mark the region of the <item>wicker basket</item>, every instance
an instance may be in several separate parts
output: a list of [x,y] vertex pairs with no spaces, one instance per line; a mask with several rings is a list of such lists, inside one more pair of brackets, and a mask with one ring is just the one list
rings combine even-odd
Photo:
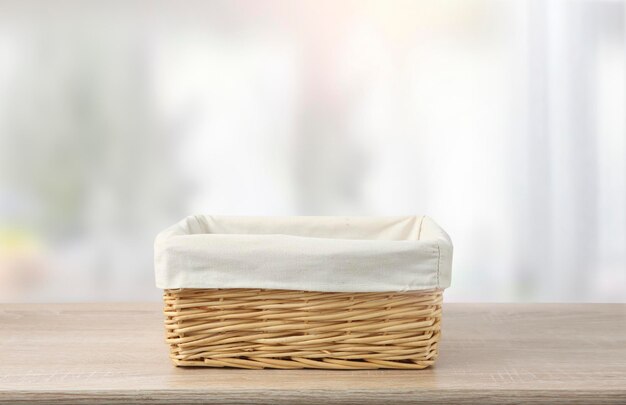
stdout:
[[301,291],[290,289],[245,288],[164,288],[166,340],[170,348],[170,357],[176,366],[227,367],[254,369],[270,368],[277,369],[423,369],[433,364],[438,355],[442,309],[442,288],[393,292],[345,292]]
[[254,369],[265,368],[293,369],[306,368],[329,369],[373,369],[384,368],[407,369],[422,369],[432,365],[437,357],[440,328],[442,291],[390,293],[345,293],[242,289],[181,289],[164,291],[167,338],[171,358],[177,366],[233,367]]

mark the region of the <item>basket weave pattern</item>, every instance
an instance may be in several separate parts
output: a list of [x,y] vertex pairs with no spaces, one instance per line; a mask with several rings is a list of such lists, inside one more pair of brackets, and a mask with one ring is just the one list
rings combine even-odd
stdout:
[[346,293],[248,289],[178,289],[164,291],[166,337],[170,350],[170,357],[177,366],[296,369],[304,368],[327,369],[423,369],[433,364],[437,356],[440,331],[442,291],[413,291],[394,293],[381,292],[369,293]]

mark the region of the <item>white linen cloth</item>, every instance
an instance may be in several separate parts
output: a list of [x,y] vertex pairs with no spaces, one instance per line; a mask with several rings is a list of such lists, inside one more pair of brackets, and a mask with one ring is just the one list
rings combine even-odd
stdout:
[[424,216],[396,217],[238,217],[198,215],[190,216],[159,234],[155,242],[156,287],[164,289],[187,288],[253,288],[299,290],[330,292],[374,292],[440,289],[450,286],[452,255],[452,245],[449,237],[434,221]]

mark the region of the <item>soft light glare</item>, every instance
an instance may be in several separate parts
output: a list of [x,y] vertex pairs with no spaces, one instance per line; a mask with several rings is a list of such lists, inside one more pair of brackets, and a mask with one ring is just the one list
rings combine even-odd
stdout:
[[455,244],[453,280],[447,301],[626,301],[626,196],[624,64],[624,6],[623,2],[558,0],[547,2],[482,1],[265,1],[155,2],[4,2],[0,16],[0,301],[90,301],[159,299],[153,280],[152,241],[158,231],[190,213],[281,215],[431,215],[450,233]]

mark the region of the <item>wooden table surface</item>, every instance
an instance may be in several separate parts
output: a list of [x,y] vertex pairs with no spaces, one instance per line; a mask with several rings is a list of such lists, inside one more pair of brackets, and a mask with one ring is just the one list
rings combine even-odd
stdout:
[[626,304],[445,304],[440,358],[433,368],[420,371],[402,371],[388,370],[360,371],[193,369],[176,368],[170,364],[163,335],[161,307],[158,303],[144,304],[106,304],[0,305],[0,403],[177,403],[345,403],[364,404],[385,402],[400,403],[605,403],[626,403]]

